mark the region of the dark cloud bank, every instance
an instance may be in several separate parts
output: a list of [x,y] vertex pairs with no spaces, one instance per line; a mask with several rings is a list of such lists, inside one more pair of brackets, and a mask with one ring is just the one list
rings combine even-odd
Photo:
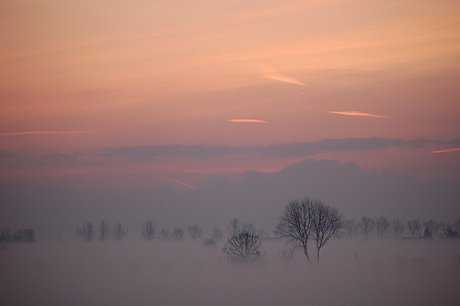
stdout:
[[460,216],[460,179],[440,179],[424,181],[415,178],[395,175],[388,172],[363,172],[356,164],[350,163],[341,164],[333,160],[306,160],[301,163],[290,166],[278,172],[265,174],[254,171],[245,172],[243,180],[236,182],[229,182],[225,177],[212,177],[195,190],[175,184],[167,185],[157,189],[83,188],[55,186],[51,187],[36,187],[4,184],[0,185],[0,225],[4,226],[36,228],[38,238],[55,239],[75,239],[75,228],[87,220],[98,222],[103,219],[110,222],[123,221],[130,229],[131,236],[140,236],[139,229],[142,220],[153,219],[159,228],[168,227],[185,226],[196,223],[205,228],[220,227],[225,229],[230,219],[236,217],[245,222],[251,222],[272,231],[284,206],[290,199],[308,196],[316,198],[336,207],[347,217],[358,219],[362,216],[376,217],[381,215],[404,220],[410,218],[433,218],[450,222]]
[[325,152],[350,151],[367,151],[384,149],[392,147],[396,147],[421,148],[429,145],[444,146],[451,146],[460,145],[460,139],[453,139],[448,141],[444,141],[425,139],[419,139],[407,141],[400,139],[394,139],[375,137],[370,138],[358,138],[330,139],[316,142],[312,142],[288,144],[276,144],[265,146],[241,146],[237,147],[225,146],[178,145],[180,144],[155,146],[147,145],[126,147],[110,148],[103,150],[104,155],[108,156],[131,157],[142,157],[149,156],[153,157],[168,156],[172,156],[196,158],[200,158],[212,156],[221,156],[231,154],[257,154],[277,158],[283,158],[309,156]]

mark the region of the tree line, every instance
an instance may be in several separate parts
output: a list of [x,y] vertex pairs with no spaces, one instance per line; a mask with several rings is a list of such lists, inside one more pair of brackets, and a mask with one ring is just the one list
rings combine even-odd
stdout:
[[[158,230],[153,220],[146,220],[141,225],[141,234],[142,238],[148,241],[154,240],[156,238],[166,241],[168,240],[177,241],[185,240],[187,235],[192,240],[197,240],[201,238],[203,233],[202,228],[195,224],[187,226],[187,233],[183,228],[179,227],[174,228],[171,230],[168,228],[162,228]],[[113,240],[119,241],[123,240],[128,233],[128,229],[121,223],[117,222],[112,226],[107,222],[103,220],[96,226],[90,221],[88,221],[76,228],[76,234],[83,240],[89,242],[95,240],[96,238],[101,241],[108,241],[111,236]],[[205,239],[204,243],[212,244],[209,240],[217,241],[223,237],[223,232],[218,228],[213,228],[210,239]]]
[[1,229],[0,234],[0,243],[6,244],[9,243],[31,243],[36,241],[35,238],[35,231],[32,229],[27,228],[25,229],[20,229],[20,228],[14,231],[7,227],[5,227]]
[[344,236],[350,239],[354,239],[360,235],[366,239],[374,235],[379,237],[382,239],[388,238],[403,239],[431,239],[437,236],[448,238],[460,238],[460,219],[457,219],[455,222],[451,223],[438,222],[432,219],[426,220],[411,219],[404,222],[398,219],[391,220],[383,216],[377,218],[373,218],[364,216],[357,222],[352,219],[345,220],[343,227]]

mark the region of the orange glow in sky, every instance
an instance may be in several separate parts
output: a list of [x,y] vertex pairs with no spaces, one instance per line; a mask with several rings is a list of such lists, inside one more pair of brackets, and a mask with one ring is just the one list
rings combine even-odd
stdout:
[[18,136],[33,135],[58,135],[75,134],[79,134],[94,133],[94,131],[28,131],[24,132],[16,132],[4,133],[0,133],[0,137]]
[[[170,151],[150,153],[148,147],[173,145],[217,148],[202,158],[200,150],[189,156],[200,156],[200,167],[208,171],[222,163],[227,169],[249,167],[254,164],[221,152],[223,147],[237,147],[303,143],[329,139],[380,138],[407,140],[430,139],[431,143],[459,139],[460,93],[460,0],[422,1],[407,0],[393,1],[342,0],[312,1],[297,0],[147,1],[87,1],[71,0],[27,1],[6,0],[1,3],[0,23],[0,181],[5,169],[24,178],[37,167],[47,168],[50,163],[67,174],[82,164],[107,169],[122,161],[127,170],[131,162],[146,165],[145,170],[162,166]],[[407,146],[390,151],[374,165],[382,169],[412,171],[431,172],[431,167],[439,173],[460,173],[460,163],[453,154],[442,155],[442,161],[421,160],[436,156],[420,154],[405,163],[413,147]],[[134,157],[108,156],[102,152],[110,147],[128,151],[133,147],[147,148]],[[288,166],[292,159],[260,158],[257,169]],[[180,170],[168,163],[171,174],[195,170],[195,162],[173,152],[181,158]],[[324,151],[313,156],[319,159],[325,156],[343,161],[346,153],[336,150],[327,155]],[[330,114],[373,118],[377,120],[348,120]],[[456,141],[419,150],[437,152]],[[60,137],[22,137],[27,135],[66,135]]]
[[327,113],[343,115],[348,116],[361,116],[366,117],[381,118],[390,119],[391,117],[380,115],[373,114],[360,112],[358,111],[326,111]]
[[268,123],[268,121],[261,120],[255,119],[230,119],[227,121],[237,123]]
[[306,86],[307,85],[293,78],[286,76],[278,74],[272,74],[270,75],[264,75],[264,79],[265,78],[277,81],[293,84],[302,86]]
[[432,153],[447,153],[460,151],[460,148],[452,148],[450,149],[440,150],[432,151]]

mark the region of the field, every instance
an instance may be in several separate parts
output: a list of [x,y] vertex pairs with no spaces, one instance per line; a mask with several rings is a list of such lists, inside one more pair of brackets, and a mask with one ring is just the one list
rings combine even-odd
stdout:
[[297,252],[293,260],[288,263],[282,261],[278,252],[288,247],[283,240],[263,240],[262,247],[266,258],[261,264],[245,265],[234,265],[227,263],[221,252],[224,241],[215,246],[204,246],[201,241],[190,241],[168,242],[157,240],[150,242],[145,241],[48,243],[38,243],[26,245],[8,245],[7,250],[0,250],[0,304],[5,305],[456,305],[460,300],[460,240],[437,239],[431,240],[398,241],[391,239],[374,238],[367,241],[334,240],[323,248],[319,265],[311,248],[312,262],[310,266],[301,252]]

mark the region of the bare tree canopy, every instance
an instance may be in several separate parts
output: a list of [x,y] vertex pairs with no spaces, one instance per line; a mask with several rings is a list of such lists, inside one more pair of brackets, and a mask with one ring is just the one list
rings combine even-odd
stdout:
[[357,231],[357,226],[354,221],[355,220],[350,219],[346,219],[344,223],[344,230],[347,237],[348,237],[351,241],[355,235]]
[[404,233],[404,224],[399,220],[393,220],[392,223],[392,231],[393,237],[397,239],[401,239],[403,237]]
[[262,260],[264,256],[260,249],[261,245],[261,240],[259,236],[243,231],[241,231],[234,236],[230,237],[222,250],[224,254],[228,261],[236,263],[251,263]]
[[308,261],[310,260],[307,248],[312,229],[312,208],[314,201],[311,199],[307,198],[301,201],[295,200],[291,200],[286,206],[277,226],[277,230],[279,234],[297,247],[301,247]]
[[83,240],[88,241],[88,242],[93,240],[95,236],[95,230],[93,224],[89,221],[76,229],[77,235],[81,237]]
[[407,227],[412,237],[413,238],[417,238],[421,237],[421,224],[419,220],[415,219],[413,220],[408,220],[407,223]]
[[375,220],[369,217],[362,217],[361,221],[359,225],[359,228],[362,234],[364,235],[367,240],[369,237],[373,232],[375,225]]
[[319,261],[320,253],[320,249],[328,242],[330,238],[339,236],[340,231],[343,226],[343,218],[337,209],[327,206],[323,202],[319,201],[314,201],[312,207],[312,213],[310,214],[312,218],[313,239],[314,239],[316,243],[317,253],[317,258]]
[[153,240],[154,238],[156,226],[152,220],[148,220],[143,222],[141,230],[142,230],[142,236],[147,240]]
[[107,241],[110,235],[110,227],[108,223],[104,221],[101,221],[98,228],[98,239],[101,241]]
[[440,226],[435,220],[431,219],[429,220],[422,221],[423,226],[425,230],[424,231],[424,238],[431,238],[435,235],[438,230]]
[[375,225],[377,234],[381,237],[381,239],[385,238],[390,228],[390,224],[389,220],[385,217],[381,216],[376,220]]
[[184,235],[184,229],[182,228],[174,228],[172,234],[172,236],[173,240],[177,240],[178,241],[183,239]]
[[195,224],[196,225],[189,225],[188,227],[188,231],[191,238],[193,240],[199,239],[202,235],[202,230],[199,226]]
[[114,239],[118,241],[123,239],[127,233],[127,229],[123,227],[123,225],[119,222],[117,222],[114,226],[112,230],[112,234]]
[[290,201],[285,207],[284,211],[277,226],[277,232],[297,247],[301,247],[308,261],[310,261],[308,250],[308,240],[311,239],[315,241],[317,258],[319,260],[320,249],[328,242],[330,238],[339,236],[340,231],[343,227],[343,218],[337,209],[327,206],[323,202],[308,198],[301,201],[295,200]]

